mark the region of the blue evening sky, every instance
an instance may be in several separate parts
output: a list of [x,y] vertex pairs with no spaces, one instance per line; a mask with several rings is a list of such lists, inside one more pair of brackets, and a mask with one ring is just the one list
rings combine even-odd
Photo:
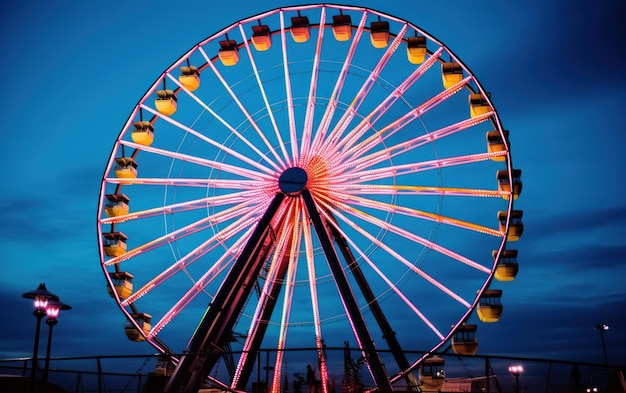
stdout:
[[[505,128],[510,130],[514,164],[523,170],[524,189],[515,207],[524,210],[525,234],[518,244],[520,272],[515,282],[506,285],[503,301],[505,310],[500,323],[481,328],[479,353],[602,363],[602,351],[594,324],[607,323],[611,329],[605,334],[609,364],[626,364],[626,211],[624,166],[626,81],[622,72],[626,60],[625,27],[626,2],[544,1],[505,2],[491,1],[345,0],[341,3],[369,7],[408,20],[440,40],[467,64],[491,95]],[[29,302],[20,296],[43,282],[74,309],[63,314],[55,331],[54,356],[110,355],[152,353],[151,346],[129,342],[124,334],[122,314],[107,293],[99,263],[96,224],[100,182],[113,145],[131,110],[163,70],[198,42],[235,21],[276,7],[299,4],[294,1],[167,2],[161,1],[54,1],[10,1],[0,3],[0,76],[3,95],[0,112],[1,163],[6,170],[0,195],[0,247],[3,251],[0,290],[5,319],[0,326],[0,359],[31,356],[34,324]]]

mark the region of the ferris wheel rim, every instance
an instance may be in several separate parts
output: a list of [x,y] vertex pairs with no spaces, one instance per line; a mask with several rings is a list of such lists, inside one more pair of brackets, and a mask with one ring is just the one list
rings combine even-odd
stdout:
[[[162,83],[168,78],[175,83],[172,72],[194,53],[216,37],[221,36],[227,31],[231,31],[248,23],[259,21],[263,18],[278,13],[283,14],[291,11],[310,10],[327,7],[331,9],[348,10],[366,13],[371,12],[375,14],[404,24],[415,31],[423,34],[431,41],[435,43],[461,64],[478,91],[485,95],[487,95],[478,81],[465,65],[444,45],[420,29],[408,22],[368,8],[352,6],[348,7],[324,4],[326,5],[314,5],[303,7],[296,6],[279,8],[272,11],[265,12],[249,18],[241,20],[221,30],[195,45],[168,68],[163,73],[146,92],[133,110],[116,141],[104,174],[100,194],[100,200],[98,208],[98,234],[101,264],[107,278],[109,287],[114,287],[108,272],[108,267],[117,264],[106,259],[103,253],[103,236],[102,221],[106,190],[106,186],[114,184],[122,185],[132,183],[116,182],[106,176],[112,171],[115,160],[117,150],[121,147],[134,145],[123,140],[131,130],[132,123],[143,110],[147,111],[154,116],[167,121],[167,116],[160,116],[156,110],[149,107],[146,103]],[[455,327],[460,326],[466,321],[478,303],[480,294],[488,288],[495,269],[495,261],[488,274],[489,277],[478,290],[478,294],[472,301],[467,303],[467,310],[459,319]],[[454,328],[443,336],[439,344],[435,346],[427,353],[413,362],[409,368],[391,377],[389,381],[394,382],[416,368],[422,360],[443,346],[450,338],[454,332]],[[282,172],[279,177],[292,168],[300,168],[295,160],[290,163],[285,156],[286,163],[276,165]],[[170,352],[158,339],[158,334],[148,337],[149,342],[161,351]],[[123,306],[123,302],[119,297],[115,300],[129,320],[139,329],[138,325],[132,320],[131,313],[127,307],[129,303]],[[487,96],[490,107],[494,108],[490,117],[496,124],[496,128],[502,130],[499,118],[491,101]],[[506,150],[506,164],[508,171],[512,172],[512,165],[509,151]],[[269,194],[278,189],[284,192],[280,187],[280,182],[278,186],[265,186],[265,192]],[[280,28],[278,34],[282,36],[283,46],[287,29],[283,23]],[[260,177],[276,180],[271,169],[267,168],[267,172]],[[506,236],[502,233],[502,242],[499,249],[499,253],[504,249]],[[508,214],[512,211],[512,202],[513,198],[509,198],[507,209]],[[291,140],[291,148],[293,149],[298,140]],[[476,159],[482,159],[488,156],[476,156]],[[179,85],[178,88],[187,93],[183,87]],[[437,165],[442,165],[438,159],[433,161],[437,161]],[[345,217],[343,223],[351,220]],[[262,168],[263,164],[258,164],[257,168]],[[249,46],[248,41],[241,45]],[[258,77],[258,71],[255,71],[255,76]],[[310,94],[309,98],[317,97]],[[463,87],[470,87],[466,83]],[[320,198],[317,203],[322,203]],[[207,64],[213,64],[209,60]],[[293,150],[293,154],[299,155]],[[331,209],[327,205],[325,209]]]

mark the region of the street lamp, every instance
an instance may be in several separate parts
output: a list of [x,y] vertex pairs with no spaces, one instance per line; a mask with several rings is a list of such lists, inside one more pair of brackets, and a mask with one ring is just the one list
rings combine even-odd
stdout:
[[47,317],[46,323],[49,327],[49,331],[47,345],[46,356],[43,379],[47,383],[49,366],[50,356],[52,337],[53,327],[58,323],[57,319],[61,310],[68,310],[72,308],[70,306],[59,301],[60,300],[51,299],[48,303],[45,310],[48,318]]
[[609,372],[608,369],[608,365],[606,349],[604,336],[604,332],[608,330],[609,330],[609,326],[605,324],[597,324],[594,329],[600,332],[601,339],[603,351],[605,367],[608,376]]
[[515,392],[518,393],[520,392],[519,378],[520,374],[524,371],[522,366],[520,365],[512,365],[508,367],[508,371],[515,377]]
[[35,309],[33,313],[37,320],[34,347],[32,361],[30,389],[32,393],[34,390],[34,383],[36,376],[36,372],[38,352],[39,340],[41,325],[41,320],[46,313],[46,307],[50,300],[59,300],[58,296],[54,295],[46,289],[45,283],[41,283],[35,291],[27,292],[22,295],[23,298],[32,299],[34,300],[34,305]]

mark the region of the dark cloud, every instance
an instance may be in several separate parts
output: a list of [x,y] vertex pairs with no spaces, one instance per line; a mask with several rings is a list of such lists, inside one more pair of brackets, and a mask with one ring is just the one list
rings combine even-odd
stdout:
[[549,215],[524,217],[526,221],[532,222],[533,232],[535,235],[544,236],[555,232],[551,229],[558,225],[560,233],[569,233],[610,227],[623,228],[626,223],[626,205],[617,205],[609,206],[591,206],[586,209],[581,209],[574,214],[570,212],[558,212],[557,214]]
[[[62,240],[66,241],[83,235],[87,216],[81,205],[70,201],[64,202],[63,199],[55,200],[42,195],[41,198],[33,197],[14,199],[4,199],[0,204],[5,208],[0,220],[0,238],[8,241],[21,243],[30,242],[35,242],[40,246]],[[67,207],[56,207],[67,203]]]

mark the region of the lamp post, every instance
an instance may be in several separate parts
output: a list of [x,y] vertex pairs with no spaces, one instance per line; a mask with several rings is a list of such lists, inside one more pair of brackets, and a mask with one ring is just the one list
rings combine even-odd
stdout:
[[522,366],[520,365],[512,365],[508,367],[508,371],[515,377],[515,392],[518,393],[520,392],[519,378],[520,374],[524,371]]
[[604,335],[605,331],[609,330],[609,326],[605,324],[597,324],[594,329],[600,332],[601,339],[603,351],[604,361],[607,377],[609,376],[608,362],[607,357]]
[[68,310],[72,308],[70,306],[59,301],[60,300],[51,299],[48,303],[46,310],[47,317],[46,323],[49,327],[49,331],[47,344],[46,357],[43,377],[43,381],[47,383],[48,377],[49,366],[51,347],[53,327],[58,323],[57,319],[61,310]]
[[37,320],[32,361],[30,391],[34,392],[34,382],[36,378],[37,359],[38,355],[39,339],[41,327],[41,321],[44,315],[46,315],[46,307],[50,300],[59,300],[58,296],[54,295],[46,289],[45,283],[41,283],[36,290],[22,294],[22,298],[33,299],[34,301],[34,305],[35,309],[33,313]]

